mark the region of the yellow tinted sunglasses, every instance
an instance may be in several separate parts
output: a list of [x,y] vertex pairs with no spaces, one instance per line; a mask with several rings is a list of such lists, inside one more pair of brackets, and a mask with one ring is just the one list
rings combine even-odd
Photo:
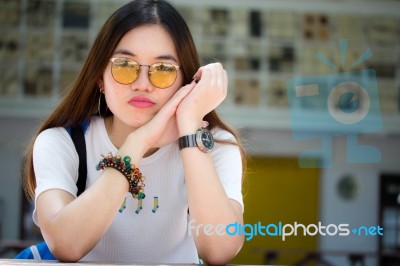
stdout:
[[142,65],[131,59],[127,58],[119,57],[121,58],[111,58],[110,61],[112,62],[111,71],[113,77],[115,81],[121,84],[127,85],[133,83],[139,76],[141,67],[148,67],[148,77],[152,85],[160,89],[164,89],[170,87],[175,81],[177,77],[179,66],[169,63],[165,63],[161,62],[150,65]]

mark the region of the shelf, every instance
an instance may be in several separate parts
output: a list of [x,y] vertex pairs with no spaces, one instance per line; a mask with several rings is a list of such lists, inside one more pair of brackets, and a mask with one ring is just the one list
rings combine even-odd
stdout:
[[[315,109],[312,113],[300,109],[298,118],[305,123],[295,129],[290,116],[286,87],[287,80],[300,76],[315,76],[347,71],[363,52],[370,48],[374,56],[358,66],[357,70],[371,68],[376,69],[382,117],[371,119],[371,123],[382,122],[383,128],[374,134],[400,134],[400,68],[396,59],[400,57],[400,38],[397,33],[400,29],[399,1],[364,1],[350,0],[339,1],[297,0],[245,0],[206,0],[191,2],[184,0],[172,0],[173,4],[179,9],[190,27],[201,57],[204,63],[220,61],[228,72],[229,92],[227,99],[219,109],[222,116],[236,127],[337,133],[364,131],[356,126],[338,130],[334,123],[327,121],[323,109]],[[30,0],[8,1],[0,0],[0,4],[5,7],[0,12],[0,41],[5,44],[0,47],[0,116],[19,117],[46,117],[57,104],[71,80],[76,76],[100,26],[115,9],[126,2],[122,0],[86,0],[78,3],[74,0],[51,1],[47,0],[36,0],[34,5]],[[342,38],[349,38],[345,64],[342,68],[338,42]],[[323,54],[339,67],[333,70],[316,59],[317,52]]]
[[400,134],[400,115],[396,115],[386,116],[381,119],[377,116],[371,118],[372,125],[382,123],[382,127],[380,129],[364,131],[362,127],[350,127],[347,129],[338,130],[337,125],[326,119],[327,114],[316,112],[305,112],[298,114],[297,118],[304,122],[301,126],[297,122],[295,127],[292,122],[288,111],[273,109],[230,108],[227,108],[219,108],[218,110],[219,114],[231,124],[236,127],[241,128],[276,130],[289,130],[301,133],[304,132],[312,132],[316,134],[341,135],[353,133],[358,134],[385,135],[396,135]]

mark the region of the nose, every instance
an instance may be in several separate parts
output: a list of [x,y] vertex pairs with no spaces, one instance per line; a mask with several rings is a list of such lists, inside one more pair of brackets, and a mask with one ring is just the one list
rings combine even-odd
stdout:
[[149,67],[151,66],[145,65],[140,65],[139,75],[137,79],[131,84],[131,89],[134,90],[139,90],[146,91],[150,92],[154,90],[154,86],[151,83],[148,76]]

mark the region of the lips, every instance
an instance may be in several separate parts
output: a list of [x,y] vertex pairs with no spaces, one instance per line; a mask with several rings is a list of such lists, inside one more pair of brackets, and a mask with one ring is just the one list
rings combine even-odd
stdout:
[[129,104],[134,107],[139,108],[149,108],[155,105],[155,103],[151,100],[143,96],[135,96],[129,100]]

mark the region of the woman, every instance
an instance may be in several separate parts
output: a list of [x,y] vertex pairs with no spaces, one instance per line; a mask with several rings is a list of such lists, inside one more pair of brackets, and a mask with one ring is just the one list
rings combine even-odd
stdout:
[[[214,110],[224,99],[227,93],[227,75],[221,64],[217,63],[200,67],[197,53],[188,27],[176,10],[165,1],[147,0],[138,0],[129,3],[117,10],[106,22],[95,41],[81,72],[69,93],[41,127],[27,154],[28,163],[25,170],[25,189],[30,196],[35,198],[34,220],[40,227],[45,240],[55,256],[61,261],[100,261],[150,263],[197,263],[200,255],[207,263],[222,264],[232,259],[243,245],[243,236],[213,233],[200,229],[207,225],[226,225],[236,222],[243,223],[243,205],[241,188],[244,154],[236,136],[218,117]],[[77,197],[76,185],[79,159],[65,127],[78,124],[89,121],[85,135],[87,154],[88,178],[85,192]],[[214,149],[212,138],[204,128],[208,127],[216,141]],[[124,160],[123,169],[117,167]]]

